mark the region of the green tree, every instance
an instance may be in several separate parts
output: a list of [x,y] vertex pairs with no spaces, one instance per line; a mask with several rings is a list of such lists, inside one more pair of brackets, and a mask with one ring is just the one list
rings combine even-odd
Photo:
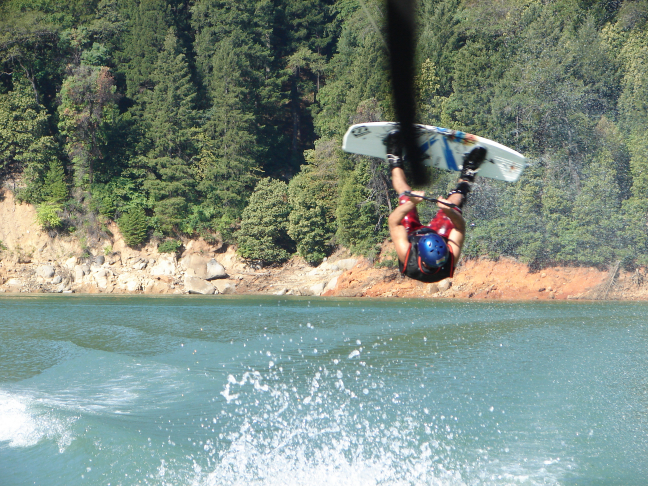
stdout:
[[148,231],[149,223],[148,219],[143,209],[138,207],[135,207],[127,212],[123,213],[117,221],[120,231],[127,245],[133,247],[142,243],[146,240]]
[[277,115],[284,105],[285,96],[282,92],[282,83],[286,76],[273,55],[276,40],[275,29],[277,8],[271,0],[258,1],[246,0],[230,3],[213,0],[198,0],[192,8],[192,25],[196,33],[194,45],[197,70],[206,90],[205,99],[208,103],[202,125],[205,135],[215,141],[209,149],[220,159],[233,157],[243,163],[265,168],[267,174],[284,175],[288,166],[285,159],[285,135],[283,131],[283,120],[279,120]]
[[624,209],[629,221],[626,231],[632,246],[638,254],[637,260],[644,265],[648,262],[648,167],[645,154],[648,149],[648,143],[645,139],[645,128],[648,121],[648,91],[645,80],[648,75],[648,36],[646,32],[646,26],[648,19],[648,4],[644,2],[625,2],[619,14],[617,22],[606,27],[603,33],[609,46],[617,51],[622,67],[621,92],[618,103],[620,128],[624,131],[630,156],[629,166],[631,195],[624,203]]
[[585,172],[586,177],[583,182],[583,189],[574,202],[573,214],[568,224],[569,229],[560,235],[560,241],[562,249],[558,259],[564,261],[582,263],[593,265],[605,265],[613,263],[618,256],[624,256],[621,247],[624,239],[621,235],[627,223],[621,210],[622,204],[619,187],[615,178],[615,167],[609,151],[602,151]]
[[280,263],[288,259],[293,251],[294,243],[288,233],[290,208],[288,203],[287,184],[281,181],[265,178],[260,180],[250,198],[249,203],[243,212],[240,229],[236,235],[239,255],[246,259],[258,262],[265,265],[269,264]]
[[0,61],[3,73],[20,73],[29,83],[32,89],[32,95],[36,104],[40,104],[44,101],[41,96],[44,86],[57,77],[60,72],[62,54],[59,49],[59,32],[60,26],[56,25],[48,15],[39,11],[38,6],[16,1],[0,6]]
[[[372,99],[377,105],[376,111],[387,119],[393,119],[389,81],[387,75],[388,69],[385,45],[381,34],[375,31],[371,20],[360,6],[355,4],[344,4],[344,9],[337,15],[341,22],[341,33],[337,45],[337,51],[328,64],[326,85],[321,88],[318,96],[319,106],[314,109],[314,126],[320,136],[325,139],[343,136],[350,122],[357,123],[370,120],[355,120],[360,104]],[[382,18],[382,2],[370,1],[364,2],[373,18]]]
[[151,171],[144,185],[150,196],[156,222],[164,233],[170,233],[174,228],[178,230],[190,210],[190,205],[195,196],[195,180],[192,173],[189,161],[194,152],[192,141],[192,132],[195,122],[194,102],[196,91],[192,83],[187,61],[179,46],[174,31],[170,29],[166,37],[163,50],[158,57],[154,71],[150,77],[156,85],[144,98],[146,102],[143,118],[147,138],[151,141],[151,149],[148,155],[148,165]]
[[322,84],[322,78],[326,71],[326,62],[331,55],[337,33],[335,11],[330,1],[316,0],[303,0],[298,2],[289,1],[283,2],[283,24],[285,26],[287,42],[278,50],[286,61],[290,91],[287,117],[290,121],[291,155],[294,162],[300,164],[303,160],[302,154],[305,148],[313,147],[310,108],[316,106],[317,96]]
[[19,196],[23,199],[33,203],[40,202],[42,198],[42,188],[46,171],[51,163],[56,160],[56,144],[53,138],[48,133],[48,115],[44,107],[36,102],[28,82],[19,75],[14,75],[14,89],[5,94],[0,94],[0,180],[10,174],[24,173],[25,187],[19,192]]
[[156,157],[178,157],[187,158],[191,156],[193,152],[191,145],[191,133],[196,121],[196,113],[194,109],[196,94],[196,89],[192,82],[188,63],[178,44],[177,38],[174,31],[170,29],[164,41],[164,47],[158,58],[153,72],[150,76],[154,86],[144,97],[145,103],[143,118],[147,137],[152,141],[153,148],[149,156]]
[[[208,135],[207,128],[215,128],[215,124],[203,128],[194,141],[199,148],[199,152],[195,160],[194,171],[201,197],[201,208],[209,217],[211,228],[226,236],[234,222],[239,220],[250,196],[259,178],[258,165],[246,148],[238,145],[246,139],[235,139],[236,130],[226,130],[222,132],[217,132],[213,137]],[[231,154],[227,154],[229,149],[233,149]],[[217,137],[218,133],[222,134],[222,138]]]
[[[260,53],[254,52],[258,48],[251,44],[255,35],[245,35],[241,21],[248,21],[251,28],[258,21],[249,15],[249,3],[243,2],[231,11],[224,11],[216,2],[203,2],[196,3],[193,11],[198,32],[196,45],[199,68],[206,79],[208,97],[213,103],[204,113],[195,141],[199,147],[199,153],[195,160],[195,171],[203,201],[201,206],[205,213],[210,215],[212,229],[220,232],[222,236],[228,237],[233,223],[239,219],[258,180],[263,157],[260,140],[260,125],[264,124],[267,115],[254,113],[269,101],[256,99],[254,94],[268,88],[258,80],[260,72],[254,72],[253,65],[264,65],[270,70],[271,62],[265,55],[267,47],[262,48]],[[256,100],[259,106],[255,109]]]
[[170,2],[166,0],[123,0],[120,13],[127,19],[128,30],[123,34],[122,49],[118,56],[118,62],[119,70],[125,73],[126,83],[126,96],[137,99],[140,95],[155,86],[152,75],[155,68],[159,52],[162,51],[169,27],[173,26],[173,20]]
[[45,175],[43,190],[43,195],[46,200],[54,203],[61,204],[65,202],[68,198],[69,194],[68,188],[66,182],[65,172],[62,163],[56,159],[50,160],[49,169]]
[[312,264],[317,264],[333,250],[333,240],[336,230],[335,213],[338,194],[336,168],[337,162],[336,145],[334,141],[320,141],[313,150],[307,151],[305,155],[307,164],[303,166],[301,172],[292,179],[288,186],[289,199],[291,210],[289,217],[289,234],[296,243],[297,253]]
[[496,258],[500,256],[509,256],[517,258],[533,267],[537,268],[547,263],[551,256],[547,245],[546,228],[545,222],[542,216],[542,201],[545,185],[543,178],[544,167],[539,163],[526,169],[524,176],[518,183],[508,186],[501,198],[499,204],[495,206],[495,212],[489,220],[475,220],[475,228],[468,232],[464,252],[466,256],[487,255]]
[[190,169],[182,159],[175,157],[161,157],[151,160],[153,174],[145,181],[143,186],[149,195],[150,201],[155,213],[154,223],[163,233],[168,234],[174,231],[181,231],[181,226],[190,210],[190,203],[193,197],[193,189],[195,182]]
[[113,76],[108,67],[100,67],[81,65],[71,68],[68,76],[64,82],[60,94],[61,104],[58,109],[59,119],[58,128],[66,140],[65,147],[67,154],[74,166],[75,186],[87,189],[93,181],[95,166],[102,157],[107,143],[106,132],[118,116],[116,105],[118,97]]
[[367,187],[370,181],[369,164],[366,159],[358,164],[342,186],[336,212],[337,222],[337,240],[341,245],[345,246],[355,253],[370,257],[376,256],[378,252],[380,243],[387,237],[385,217],[380,214],[377,202],[372,197],[371,191]]

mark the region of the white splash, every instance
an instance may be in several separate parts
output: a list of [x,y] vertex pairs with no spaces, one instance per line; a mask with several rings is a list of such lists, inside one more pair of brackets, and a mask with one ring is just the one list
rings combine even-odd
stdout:
[[10,447],[22,448],[34,446],[44,439],[55,440],[60,452],[64,452],[74,439],[71,431],[73,423],[77,420],[75,416],[64,419],[55,417],[47,410],[41,410],[43,407],[37,401],[30,397],[7,393],[0,390],[0,442],[7,442]]

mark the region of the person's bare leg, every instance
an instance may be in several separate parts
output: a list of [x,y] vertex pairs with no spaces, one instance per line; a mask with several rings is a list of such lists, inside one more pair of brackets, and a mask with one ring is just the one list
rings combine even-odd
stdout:
[[406,178],[405,173],[403,169],[399,167],[394,167],[391,172],[392,185],[396,193],[399,195],[407,191],[411,191],[411,188],[408,184]]
[[[460,207],[462,206],[465,199],[465,195],[461,192],[457,192],[456,190],[452,192],[451,192],[446,199],[448,201]],[[467,182],[460,178],[458,181],[458,187],[463,182]]]

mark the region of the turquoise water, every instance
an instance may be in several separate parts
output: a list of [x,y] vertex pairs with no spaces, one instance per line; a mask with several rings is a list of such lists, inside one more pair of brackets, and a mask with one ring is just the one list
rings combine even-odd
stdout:
[[648,305],[629,303],[488,303],[397,300],[209,297],[174,297],[0,296],[0,485],[347,485],[648,485]]

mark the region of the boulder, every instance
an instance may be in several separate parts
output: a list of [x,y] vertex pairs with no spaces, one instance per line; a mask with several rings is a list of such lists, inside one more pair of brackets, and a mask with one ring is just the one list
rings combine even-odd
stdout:
[[181,268],[184,268],[186,272],[186,275],[196,277],[202,279],[206,279],[207,273],[207,266],[208,258],[196,254],[192,254],[182,258],[179,263]]
[[126,273],[119,275],[117,282],[117,287],[121,289],[125,290],[129,292],[134,292],[138,291],[142,289],[142,284],[137,276]]
[[57,275],[53,278],[52,283],[52,284],[56,285],[61,283],[63,279],[62,278],[60,275]]
[[9,278],[5,283],[5,285],[8,289],[9,292],[18,292],[23,285],[23,281],[21,279],[17,278]]
[[176,265],[175,255],[170,257],[161,257],[150,269],[151,275],[156,276],[174,276],[177,270]]
[[82,265],[78,265],[74,267],[74,278],[75,282],[81,282],[84,276],[88,275],[90,273],[90,269],[88,265],[84,264]]
[[333,265],[338,267],[338,269],[346,270],[350,270],[357,264],[358,260],[353,258],[350,258],[341,260],[338,261]]
[[323,292],[325,287],[325,283],[324,282],[320,282],[310,287],[310,292],[315,296],[319,296]]
[[236,289],[236,282],[229,280],[216,280],[211,282],[220,294],[230,294],[235,293]]
[[78,261],[77,257],[72,257],[68,259],[67,259],[64,264],[68,269],[73,270],[77,264],[79,262]]
[[445,279],[437,283],[439,292],[444,292],[450,289],[452,285],[452,281],[449,279]]
[[206,267],[206,274],[205,279],[208,280],[220,279],[227,278],[228,276],[224,267],[219,262],[212,258],[207,262]]
[[148,263],[145,259],[141,259],[132,265],[132,268],[136,270],[142,270],[146,268],[148,264]]
[[105,262],[105,257],[102,255],[98,255],[93,258],[93,263],[95,263],[98,265],[103,265]]
[[160,280],[149,280],[144,287],[144,293],[151,294],[164,294],[169,293],[171,289],[168,283],[164,282]]
[[191,294],[211,295],[215,293],[215,288],[211,283],[206,280],[193,276],[185,275],[184,282],[185,291]]
[[121,254],[118,252],[114,252],[109,254],[106,258],[106,262],[110,265],[121,264]]
[[102,289],[106,289],[108,287],[110,275],[111,272],[101,267],[92,270],[92,277],[96,284],[98,288]]
[[426,285],[425,283],[425,288],[428,294],[434,294],[438,292],[439,292],[439,285],[436,283],[427,283]]
[[66,283],[60,283],[54,290],[54,292],[58,293],[62,293],[70,290],[68,285],[64,284]]
[[37,268],[36,272],[37,276],[42,278],[47,279],[54,277],[55,273],[55,269],[54,266],[50,265],[42,265]]
[[334,290],[337,284],[338,280],[338,276],[337,276],[333,278],[327,283],[323,291]]

